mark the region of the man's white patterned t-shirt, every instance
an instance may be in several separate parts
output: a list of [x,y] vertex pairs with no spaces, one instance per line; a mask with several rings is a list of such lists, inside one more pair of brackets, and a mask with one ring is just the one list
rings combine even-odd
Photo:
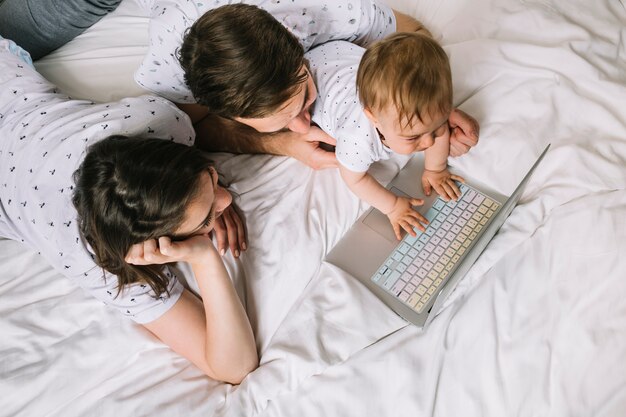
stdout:
[[249,0],[245,1],[217,0],[182,1],[178,0],[143,0],[144,6],[148,9],[151,16],[149,31],[151,36],[149,49],[135,75],[135,81],[144,88],[178,103],[196,103],[184,80],[184,72],[178,61],[177,52],[182,44],[185,31],[201,16],[208,11],[227,4],[244,3],[254,5],[269,12],[299,39],[305,50],[332,40],[345,40],[365,46],[395,31],[396,23],[392,9],[376,0],[336,0],[325,2],[317,0],[291,0],[287,1],[265,0]]

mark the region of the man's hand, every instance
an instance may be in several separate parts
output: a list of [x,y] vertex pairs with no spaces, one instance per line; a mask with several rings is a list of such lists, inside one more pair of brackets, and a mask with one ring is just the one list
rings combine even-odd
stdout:
[[424,170],[422,177],[422,185],[425,195],[429,196],[433,189],[445,200],[453,199],[456,200],[462,195],[455,181],[466,182],[462,177],[450,173],[447,168],[439,171]]
[[397,239],[402,240],[401,229],[403,229],[411,235],[416,237],[416,233],[413,228],[417,228],[423,232],[425,228],[423,224],[429,224],[428,220],[413,208],[413,206],[419,206],[423,204],[423,200],[413,198],[397,197],[392,211],[387,214]]
[[231,205],[216,219],[213,231],[216,237],[218,251],[223,257],[228,247],[229,247],[234,257],[238,258],[241,252],[247,249],[245,226],[237,210]]
[[299,134],[291,132],[282,134],[287,135],[285,138],[287,150],[286,155],[290,156],[316,170],[337,167],[337,162],[334,151],[329,151],[322,148],[323,144],[334,146],[336,145],[336,140],[316,126],[312,126],[307,134]]
[[479,125],[476,120],[464,112],[458,109],[454,109],[451,113],[449,118],[450,132],[450,156],[456,157],[468,152],[470,148],[477,144],[479,137]]

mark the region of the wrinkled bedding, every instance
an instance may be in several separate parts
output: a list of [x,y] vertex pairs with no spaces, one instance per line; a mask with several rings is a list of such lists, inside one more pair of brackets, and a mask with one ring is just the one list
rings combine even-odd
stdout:
[[[481,125],[480,143],[467,154],[448,163],[504,194],[510,193],[547,143],[553,145],[515,210],[428,328],[420,330],[400,319],[349,275],[322,260],[367,206],[352,195],[334,170],[315,171],[285,157],[217,154],[215,160],[247,222],[250,248],[238,261],[227,255],[226,264],[251,319],[262,364],[237,387],[214,382],[143,329],[90,297],[51,269],[39,255],[14,241],[0,239],[0,416],[141,416],[146,415],[291,416],[624,416],[626,408],[626,95],[626,9],[621,1],[505,0],[446,0],[440,2],[388,1],[391,5],[422,20],[442,43],[451,59],[456,105],[478,119]],[[74,96],[104,101],[143,93],[131,80],[147,44],[147,19],[138,1],[127,0],[115,11],[78,38],[35,65],[47,77]],[[375,167],[375,177],[387,183],[403,164],[398,157]]]

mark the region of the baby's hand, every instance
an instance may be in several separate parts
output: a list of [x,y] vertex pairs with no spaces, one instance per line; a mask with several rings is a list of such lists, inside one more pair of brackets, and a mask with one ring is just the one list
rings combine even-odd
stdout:
[[414,231],[414,227],[422,231],[425,231],[425,227],[422,223],[427,225],[429,223],[427,219],[414,209],[413,206],[419,206],[423,204],[423,200],[413,198],[397,197],[393,209],[387,215],[392,225],[395,234],[398,240],[402,240],[401,228],[413,236],[416,236],[416,232]]
[[440,171],[424,170],[422,177],[422,184],[425,195],[429,196],[431,193],[433,188],[443,199],[447,201],[450,199],[456,200],[462,195],[455,181],[466,182],[462,177],[452,174],[446,168]]

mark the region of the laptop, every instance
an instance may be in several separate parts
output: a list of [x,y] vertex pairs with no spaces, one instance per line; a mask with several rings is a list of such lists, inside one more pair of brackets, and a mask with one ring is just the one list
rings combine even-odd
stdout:
[[439,310],[458,282],[468,271],[505,221],[518,202],[529,180],[549,149],[548,145],[509,197],[490,190],[485,184],[469,181],[465,184],[458,184],[462,194],[458,200],[445,201],[434,192],[428,197],[423,195],[420,178],[423,171],[423,155],[415,154],[387,187],[397,195],[411,196],[424,199],[424,205],[417,208],[430,222],[424,233],[418,230],[415,238],[407,233],[400,242],[396,239],[387,216],[372,207],[364,213],[326,256],[325,260],[350,274],[360,281],[397,314],[418,327],[427,326]]

